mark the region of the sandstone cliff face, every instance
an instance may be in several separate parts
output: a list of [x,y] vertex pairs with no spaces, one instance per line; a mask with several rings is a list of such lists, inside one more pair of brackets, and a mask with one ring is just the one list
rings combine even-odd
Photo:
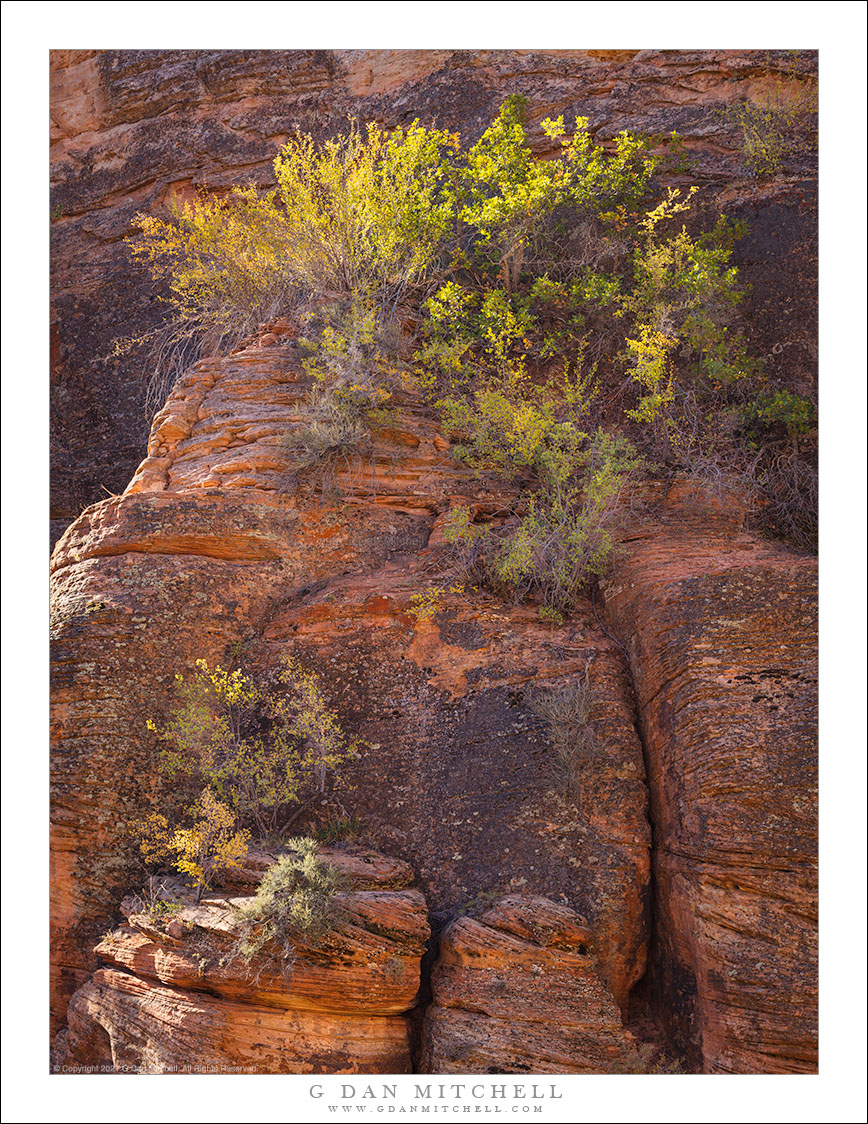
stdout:
[[[529,96],[533,123],[548,115],[587,116],[599,141],[625,129],[683,136],[693,166],[674,181],[704,184],[712,221],[721,207],[748,220],[750,232],[737,248],[735,259],[753,290],[745,308],[756,348],[767,356],[767,371],[807,390],[814,378],[816,314],[813,165],[811,154],[792,166],[790,175],[762,185],[745,180],[739,133],[722,119],[719,110],[742,97],[759,98],[794,65],[785,52],[743,51],[93,51],[51,52],[52,284],[52,542],[88,503],[125,488],[147,436],[140,358],[111,359],[115,339],[140,334],[159,321],[158,296],[140,268],[131,264],[123,243],[135,212],[159,209],[169,197],[203,188],[220,191],[237,182],[269,183],[272,157],[297,125],[320,139],[342,129],[349,113],[393,127],[418,117],[458,130],[466,140],[477,138],[510,92]],[[807,51],[794,62],[800,72],[816,71],[816,56]],[[725,185],[721,200],[710,198]]]
[[[297,478],[278,444],[306,392],[289,324],[279,322],[233,357],[205,359],[185,375],[153,422],[144,461],[143,383],[132,360],[103,362],[116,336],[136,334],[157,322],[155,294],[129,262],[122,242],[135,211],[159,209],[172,194],[267,180],[273,154],[296,124],[322,138],[341,127],[349,111],[391,126],[420,116],[476,137],[512,91],[532,97],[531,116],[586,114],[599,140],[623,128],[683,134],[694,168],[673,182],[699,182],[751,226],[735,257],[752,291],[745,305],[749,330],[769,374],[805,391],[814,380],[814,197],[809,160],[768,184],[744,179],[738,136],[717,113],[733,99],[755,95],[790,62],[761,52],[244,52],[61,51],[52,53],[53,283],[52,364],[52,509],[59,541],[52,560],[52,1028],[67,1024],[70,1057],[161,1072],[186,1065],[200,1037],[213,1064],[283,1071],[407,1068],[406,1024],[426,913],[438,932],[475,901],[502,899],[492,911],[445,927],[425,1029],[424,1065],[444,1073],[465,1068],[578,1072],[620,1064],[634,1047],[624,1028],[639,981],[689,1063],[712,1072],[806,1072],[816,1067],[816,861],[813,562],[742,533],[740,522],[673,492],[627,532],[597,608],[583,602],[563,628],[541,622],[534,609],[447,589],[436,565],[443,520],[457,501],[494,513],[504,500],[454,464],[435,422],[411,395],[397,400],[398,421],[375,434],[372,455],[341,465],[333,484]],[[354,770],[352,800],[371,843],[414,867],[428,907],[401,880],[366,891],[376,911],[402,902],[408,937],[400,978],[377,984],[377,969],[310,967],[287,994],[275,981],[258,991],[186,946],[149,931],[140,917],[100,942],[129,886],[130,823],[158,793],[157,748],[143,724],[162,704],[174,673],[200,656],[266,671],[287,648],[322,675],[331,702],[372,747]],[[553,792],[546,732],[528,705],[534,693],[573,682],[588,669],[600,747],[578,808]],[[529,1018],[517,1036],[507,1026],[533,1002],[565,1032],[558,1046]],[[198,943],[220,945],[219,906],[190,915]],[[444,584],[437,617],[421,622],[410,611],[414,594]],[[82,511],[106,489],[120,492]]]
[[[349,851],[321,850],[321,859],[336,865],[350,884],[334,898],[335,921],[324,940],[312,945],[299,944],[289,977],[267,960],[246,964],[232,952],[240,911],[250,899],[230,885],[219,894],[185,906],[164,923],[152,921],[137,899],[126,899],[122,907],[129,923],[105,935],[94,951],[105,964],[73,995],[68,1014],[68,1029],[56,1050],[55,1072],[90,1066],[98,1072],[403,1073],[412,1069],[407,1020],[402,1016],[415,1002],[421,960],[429,933],[426,903],[420,891],[408,888],[414,877],[408,865],[357,848]],[[252,888],[276,856],[254,854],[247,889]]]
[[[412,595],[437,583],[435,556],[443,516],[457,499],[498,506],[500,501],[450,462],[446,444],[422,407],[406,396],[393,425],[376,435],[372,456],[337,473],[341,495],[324,495],[313,480],[296,480],[279,447],[279,433],[297,423],[297,403],[304,391],[288,326],[276,323],[262,339],[228,359],[203,361],[185,378],[155,422],[148,453],[125,493],[88,509],[64,535],[54,554],[53,821],[53,1015],[58,1028],[77,988],[71,1027],[122,1021],[167,1018],[167,990],[182,985],[184,1012],[222,1003],[215,1026],[240,1026],[264,1000],[213,978],[205,998],[191,986],[190,965],[158,957],[145,936],[127,931],[99,947],[109,966],[87,983],[97,961],[92,950],[127,888],[125,827],[157,790],[156,750],[143,728],[176,672],[200,656],[219,661],[238,642],[247,668],[265,671],[286,648],[320,673],[333,706],[372,746],[354,771],[352,801],[373,844],[413,864],[437,928],[474,899],[517,893],[547,896],[566,929],[587,932],[594,963],[575,946],[567,973],[583,997],[566,1053],[548,1052],[540,1039],[524,1056],[504,1029],[504,1016],[526,1003],[525,954],[557,970],[517,904],[480,922],[460,922],[445,935],[426,1035],[428,1064],[456,1071],[461,1065],[604,1068],[631,1046],[617,1026],[646,970],[652,908],[656,929],[651,978],[671,1033],[695,1065],[714,1071],[794,1071],[815,1065],[813,769],[810,665],[815,623],[807,605],[815,564],[742,533],[735,524],[674,492],[630,529],[604,591],[610,637],[586,604],[558,629],[541,622],[532,607],[507,606],[480,594],[445,592],[435,619],[421,622],[410,613]],[[579,810],[553,792],[545,733],[527,705],[533,692],[575,680],[589,666],[600,747]],[[507,989],[481,1011],[472,997],[491,980],[474,973],[468,949],[476,940],[497,945]],[[651,885],[645,766],[635,718],[644,737],[655,834],[655,884]],[[155,1047],[142,1064],[168,1066],[185,1053],[183,1045]]]
[[742,533],[723,511],[692,521],[676,501],[660,522],[634,529],[614,572],[604,583],[605,603],[616,630],[629,648],[644,743],[655,833],[654,868],[657,925],[653,980],[672,1029],[699,1054],[705,1069],[714,1072],[812,1072],[817,1065],[816,614],[816,562]]
[[[446,593],[435,621],[417,621],[409,612],[413,595],[434,583],[428,573],[441,517],[454,499],[479,487],[450,463],[443,439],[420,407],[406,400],[395,426],[377,436],[372,459],[338,474],[343,496],[330,502],[304,484],[293,493],[277,434],[296,423],[296,402],[306,389],[283,327],[275,325],[268,345],[199,364],[179,386],[155,423],[148,455],[124,495],[91,507],[65,534],[54,552],[53,879],[54,1016],[59,1027],[68,999],[95,964],[90,950],[111,919],[124,886],[125,828],[158,789],[156,746],[143,727],[177,671],[199,657],[223,660],[230,645],[242,642],[246,667],[265,670],[288,648],[322,675],[331,703],[372,746],[352,774],[352,806],[364,811],[366,833],[378,846],[412,862],[435,914],[447,914],[477,894],[525,889],[560,897],[580,911],[594,929],[603,979],[621,1005],[645,971],[650,839],[642,758],[622,657],[585,607],[560,630],[543,623],[531,607],[505,607],[491,599]],[[545,732],[527,706],[530,694],[576,677],[589,663],[601,745],[581,815],[552,792]]]

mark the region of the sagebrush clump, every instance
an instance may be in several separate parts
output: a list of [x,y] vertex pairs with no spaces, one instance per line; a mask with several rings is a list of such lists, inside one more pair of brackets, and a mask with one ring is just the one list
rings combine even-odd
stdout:
[[282,434],[279,447],[287,456],[296,475],[314,470],[324,494],[335,491],[335,478],[340,468],[349,469],[353,463],[361,458],[371,445],[370,430],[367,417],[370,408],[366,391],[361,387],[344,390],[314,387],[308,399],[300,408],[298,426]]
[[338,870],[318,857],[318,845],[312,838],[300,837],[286,841],[289,854],[283,854],[266,872],[252,901],[238,912],[236,923],[237,936],[233,954],[240,957],[258,974],[265,970],[289,976],[296,958],[298,945],[302,944],[309,948],[318,946],[342,914],[336,896],[344,883]]

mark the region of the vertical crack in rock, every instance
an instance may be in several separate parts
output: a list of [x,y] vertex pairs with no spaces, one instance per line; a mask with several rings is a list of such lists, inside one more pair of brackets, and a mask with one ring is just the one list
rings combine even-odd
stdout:
[[674,489],[656,519],[630,532],[614,569],[601,585],[608,617],[629,648],[649,784],[654,838],[655,936],[649,981],[656,1007],[678,1045],[707,1072],[814,1072],[817,1064],[816,821],[816,560],[743,533],[741,511],[699,509],[687,489]]

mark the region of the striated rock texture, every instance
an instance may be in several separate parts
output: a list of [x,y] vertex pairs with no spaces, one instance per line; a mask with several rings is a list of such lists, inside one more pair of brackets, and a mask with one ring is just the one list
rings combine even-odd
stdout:
[[[647,765],[656,841],[652,997],[694,1066],[715,1072],[791,1072],[816,1066],[814,656],[814,562],[742,533],[739,520],[673,491],[627,531],[614,570],[602,586],[610,638],[586,603],[560,628],[540,621],[535,611],[450,587],[436,567],[443,518],[459,499],[493,512],[504,502],[450,461],[447,444],[420,403],[405,395],[390,426],[374,434],[372,454],[340,465],[333,480],[296,476],[280,449],[279,435],[297,423],[297,404],[304,391],[289,325],[280,324],[231,358],[204,360],[185,377],[155,421],[147,455],[125,493],[89,508],[65,533],[53,555],[52,946],[53,1026],[62,1026],[70,996],[92,975],[95,946],[133,875],[127,826],[158,794],[157,748],[143,721],[164,706],[172,676],[200,656],[266,671],[287,648],[320,673],[331,705],[371,746],[350,776],[347,810],[361,814],[370,843],[413,864],[438,926],[473,902],[518,893],[542,894],[586,919],[595,958],[584,961],[611,1029],[647,966],[651,890],[645,771],[621,640],[628,653]],[[554,792],[546,733],[528,705],[533,693],[573,681],[589,667],[599,748],[578,809]],[[88,984],[88,1003],[142,1011],[190,973],[178,965],[147,984],[118,969],[151,958],[130,935],[111,944],[114,966]],[[429,1042],[444,1066],[474,1034],[471,1004],[454,997],[429,1022]],[[610,1031],[601,1028],[597,1054],[579,1030],[573,1055],[601,1067],[609,1056]],[[413,595],[441,587],[433,620],[413,616]],[[215,982],[208,999],[184,985],[184,1005],[237,1002]],[[542,1053],[540,1065],[566,1065],[564,1056]]]
[[[52,310],[52,542],[85,505],[123,489],[138,461],[147,433],[141,358],[111,358],[116,339],[138,335],[160,322],[158,295],[142,269],[131,264],[123,243],[136,212],[159,210],[171,196],[203,189],[220,191],[237,182],[269,183],[271,159],[297,125],[321,139],[344,128],[348,113],[392,127],[418,118],[458,130],[467,141],[478,137],[508,94],[529,96],[531,124],[548,115],[587,116],[597,140],[605,141],[624,129],[683,136],[691,169],[669,180],[703,185],[712,222],[721,208],[748,221],[750,229],[734,256],[753,292],[744,307],[757,351],[766,355],[767,372],[797,389],[810,389],[815,367],[816,281],[814,156],[808,151],[789,163],[788,174],[765,184],[747,180],[739,132],[719,112],[742,97],[760,101],[791,73],[816,74],[816,52],[718,51],[558,50],[546,51],[228,51],[60,50],[51,52]],[[551,143],[536,135],[540,153]]]
[[604,1073],[636,1052],[633,1036],[622,1027],[620,1011],[599,976],[591,949],[593,933],[575,912],[543,897],[517,895],[504,898],[478,918],[461,918],[445,931],[432,977],[433,1003],[425,1013],[421,1071],[433,1073]]
[[725,510],[697,515],[674,495],[655,520],[633,529],[614,572],[603,584],[607,612],[630,652],[652,801],[656,929],[653,984],[672,1031],[710,1072],[813,1072],[817,1067],[816,561],[744,534]]
[[[600,971],[617,1002],[623,1005],[646,966],[650,834],[642,756],[622,654],[584,604],[563,628],[542,622],[532,607],[507,607],[490,597],[451,590],[435,569],[441,522],[455,500],[468,497],[483,510],[503,502],[450,462],[448,446],[425,410],[408,397],[399,403],[395,422],[375,435],[371,456],[339,467],[337,497],[315,478],[297,480],[279,445],[279,434],[297,423],[297,402],[304,393],[289,327],[278,322],[256,344],[226,359],[203,360],[179,385],[155,421],[147,456],[125,493],[89,508],[65,533],[53,554],[52,949],[53,1026],[60,1027],[69,998],[94,969],[93,946],[113,916],[135,868],[127,825],[159,795],[158,744],[145,730],[145,719],[164,708],[173,675],[199,658],[239,661],[251,671],[267,671],[286,648],[320,673],[330,704],[371,746],[347,778],[354,787],[342,797],[349,812],[359,812],[371,843],[412,863],[439,923],[476,895],[529,890],[559,899],[579,911],[594,932]],[[547,733],[528,705],[533,693],[575,680],[589,667],[600,746],[579,810],[553,792]],[[414,618],[412,598],[433,587],[444,587],[434,619]]]
[[[338,866],[347,884],[334,898],[334,923],[320,943],[297,944],[289,978],[268,958],[247,965],[231,952],[238,932],[238,911],[251,899],[229,889],[183,907],[166,922],[153,921],[138,899],[126,899],[122,906],[129,923],[105,935],[94,951],[105,964],[73,996],[54,1066],[56,1073],[92,1068],[100,1072],[409,1073],[411,1065],[407,1020],[402,1016],[416,1001],[421,960],[429,933],[425,899],[418,890],[407,888],[414,878],[408,865],[358,848],[347,851],[322,850],[319,857]],[[252,889],[276,856],[255,854],[247,882]]]

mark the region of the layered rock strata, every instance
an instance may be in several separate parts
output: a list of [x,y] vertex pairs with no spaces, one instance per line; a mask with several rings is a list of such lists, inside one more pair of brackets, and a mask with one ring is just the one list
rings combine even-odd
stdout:
[[813,1072],[817,1065],[817,943],[816,560],[746,534],[730,510],[696,510],[689,497],[672,495],[653,519],[631,529],[612,574],[603,583],[605,605],[614,629],[629,649],[652,800],[657,945],[654,958],[658,1004],[672,1031],[710,1072]]
[[[393,423],[374,434],[371,454],[338,464],[331,478],[299,478],[280,447],[280,434],[298,424],[298,402],[305,393],[289,326],[277,323],[253,345],[228,359],[203,361],[180,383],[155,422],[147,456],[125,493],[88,509],[65,534],[53,557],[52,939],[54,1026],[62,1025],[69,996],[88,979],[96,963],[92,950],[128,884],[129,824],[160,791],[156,747],[143,722],[165,704],[173,674],[199,658],[240,660],[252,671],[267,671],[287,648],[321,674],[331,705],[371,746],[352,774],[352,800],[375,844],[412,862],[439,922],[482,894],[541,893],[584,916],[593,938],[594,969],[622,1012],[646,965],[650,894],[645,772],[624,656],[629,659],[648,769],[656,841],[654,991],[671,1033],[697,1066],[716,1072],[810,1071],[816,1064],[815,634],[813,561],[744,533],[739,519],[673,490],[629,528],[602,591],[608,634],[587,602],[561,627],[542,622],[532,606],[508,606],[452,582],[441,570],[442,523],[455,503],[467,503],[484,519],[505,502],[453,464],[433,419],[408,395],[398,402]],[[556,794],[546,731],[529,706],[533,694],[574,682],[588,672],[598,750],[577,803]],[[431,619],[416,611],[419,592],[435,597]]]
[[[104,965],[73,995],[55,1063],[56,1072],[208,1073],[404,1073],[411,1069],[407,1020],[402,1016],[416,1001],[421,960],[429,933],[425,898],[409,886],[414,877],[408,865],[356,847],[349,851],[322,850],[320,857],[340,869],[346,886],[333,897],[333,920],[323,939],[297,942],[289,971],[266,953],[247,964],[235,949],[241,912],[251,899],[231,886],[194,904],[190,899],[167,920],[155,921],[137,897],[123,902],[127,923],[106,934],[94,950]],[[253,886],[275,856],[258,855]]]
[[637,1052],[634,1037],[623,1028],[620,1011],[598,973],[592,952],[593,932],[575,912],[548,899],[527,895],[507,896],[477,918],[457,919],[444,933],[432,978],[433,1001],[425,1015],[421,1069],[431,1073],[606,1073]]
[[[505,606],[493,598],[452,584],[438,569],[443,520],[456,502],[468,502],[483,515],[502,507],[505,497],[489,492],[453,462],[430,414],[409,396],[398,402],[392,424],[375,434],[370,455],[340,463],[331,482],[297,476],[280,446],[280,434],[298,424],[298,402],[306,394],[288,325],[276,324],[254,345],[226,359],[202,361],[178,386],[154,423],[147,457],[124,494],[89,508],[64,535],[53,555],[52,953],[54,1026],[61,1026],[69,996],[88,978],[96,962],[91,951],[128,886],[132,842],[127,826],[159,797],[158,747],[144,723],[168,705],[172,676],[198,659],[239,661],[252,672],[271,670],[286,649],[320,674],[330,705],[370,746],[347,778],[353,787],[343,798],[376,846],[411,861],[434,911],[444,917],[478,894],[531,890],[560,898],[581,912],[595,932],[602,975],[620,1005],[645,970],[648,929],[649,832],[642,758],[622,655],[584,603],[566,626],[552,627],[529,606]],[[557,795],[547,731],[528,705],[534,694],[566,685],[587,672],[592,684],[599,751],[585,778],[580,808]],[[439,589],[432,619],[414,613],[414,597]]]

